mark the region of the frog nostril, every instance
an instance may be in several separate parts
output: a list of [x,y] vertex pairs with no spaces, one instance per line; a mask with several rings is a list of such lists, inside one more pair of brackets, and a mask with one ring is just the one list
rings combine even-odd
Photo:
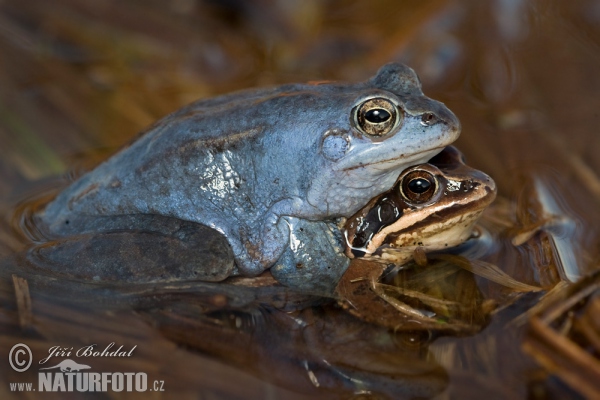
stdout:
[[421,115],[421,124],[425,126],[430,126],[435,124],[440,121],[439,117],[437,117],[434,113],[430,112],[427,112]]

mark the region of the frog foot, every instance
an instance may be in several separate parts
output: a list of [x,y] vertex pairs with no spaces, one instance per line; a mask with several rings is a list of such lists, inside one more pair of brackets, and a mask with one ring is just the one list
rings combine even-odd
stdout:
[[[424,310],[419,310],[401,301],[387,292],[393,287],[389,286],[391,285],[383,284],[373,279],[370,283],[371,285],[371,290],[379,296],[379,297],[401,313],[412,316],[419,319],[426,319],[431,318],[436,314],[432,312],[428,312]],[[435,322],[435,320],[431,320],[431,322]]]
[[415,330],[432,328],[436,325],[431,318],[388,294],[386,290],[386,285],[378,282],[387,268],[386,264],[355,259],[341,279],[336,289],[339,305],[353,315],[364,321],[395,330]]

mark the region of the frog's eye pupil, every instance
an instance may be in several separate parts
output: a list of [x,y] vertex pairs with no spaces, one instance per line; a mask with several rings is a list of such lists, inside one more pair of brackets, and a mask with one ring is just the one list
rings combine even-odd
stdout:
[[390,119],[391,118],[391,114],[387,111],[383,109],[371,109],[365,113],[365,119],[370,122],[373,123],[381,123],[386,121]]
[[425,179],[421,178],[415,178],[409,182],[407,186],[412,192],[420,194],[426,192],[431,186],[431,182]]

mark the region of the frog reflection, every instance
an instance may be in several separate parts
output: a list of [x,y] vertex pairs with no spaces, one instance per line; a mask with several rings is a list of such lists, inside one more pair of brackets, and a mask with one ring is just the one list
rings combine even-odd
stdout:
[[[355,84],[287,85],[270,89],[251,90],[196,102],[160,120],[135,142],[72,184],[37,215],[37,221],[49,239],[58,239],[60,245],[70,248],[65,238],[102,235],[103,251],[117,257],[119,252],[110,248],[122,249],[121,236],[127,236],[142,246],[139,251],[164,248],[162,254],[181,269],[187,264],[194,267],[194,277],[201,280],[218,281],[235,274],[254,276],[272,266],[280,257],[290,242],[290,220],[321,221],[352,215],[373,197],[390,188],[400,172],[408,166],[424,162],[458,137],[460,130],[459,121],[444,105],[424,96],[417,76],[411,69],[399,64],[388,64],[368,81]],[[201,231],[203,224],[221,233],[231,247],[235,261],[203,267],[206,249],[202,242],[209,233]],[[177,261],[182,252],[186,252],[185,261]],[[170,249],[171,241],[183,242]],[[43,248],[48,257],[50,248]],[[194,253],[195,246],[202,250]]]

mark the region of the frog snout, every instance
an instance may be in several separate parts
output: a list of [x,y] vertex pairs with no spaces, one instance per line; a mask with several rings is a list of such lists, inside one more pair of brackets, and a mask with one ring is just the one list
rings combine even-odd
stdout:
[[457,138],[461,131],[461,125],[459,120],[454,113],[445,107],[443,107],[439,112],[438,117],[440,118],[441,122],[445,124],[451,132],[455,133]]
[[440,124],[444,126],[442,129],[446,134],[447,141],[446,144],[449,144],[456,140],[460,134],[461,130],[461,125],[459,120],[455,114],[442,103],[438,101],[430,99],[428,99],[427,103],[421,105],[421,109],[429,110],[429,112],[425,111],[421,111],[421,123],[424,125],[436,125]]
[[485,203],[488,205],[494,201],[496,197],[497,193],[497,187],[495,181],[489,176],[481,171],[477,171],[477,175],[479,176],[479,181],[482,183],[485,194],[483,194],[483,198],[485,199]]

